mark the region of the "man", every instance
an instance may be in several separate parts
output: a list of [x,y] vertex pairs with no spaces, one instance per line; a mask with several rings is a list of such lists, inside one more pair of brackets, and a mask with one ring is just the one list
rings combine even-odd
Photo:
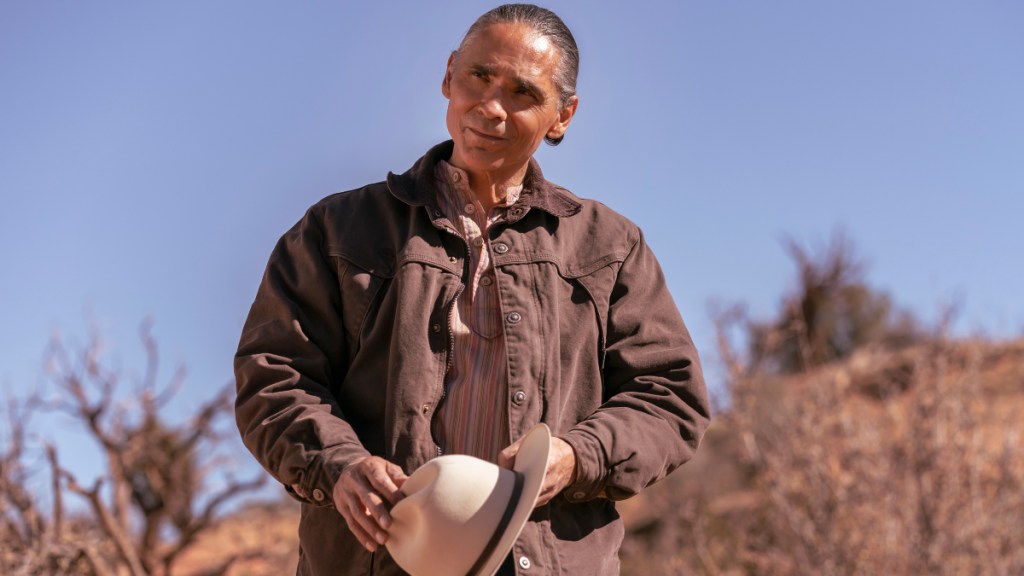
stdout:
[[555,14],[532,5],[505,5],[480,17],[448,60],[442,84],[451,141],[436,146],[402,175],[389,174],[386,181],[329,197],[316,204],[277,244],[244,329],[236,358],[238,424],[247,448],[302,502],[300,574],[400,574],[385,550],[390,515],[407,475],[440,453],[466,453],[510,467],[523,434],[539,421],[548,424],[553,434],[547,473],[539,502],[501,572],[528,574],[616,574],[623,529],[613,502],[633,495],[691,458],[708,423],[708,407],[697,354],[664,282],[660,268],[637,227],[608,208],[546,181],[532,156],[543,139],[556,145],[564,136],[577,109],[578,52],[572,34]]

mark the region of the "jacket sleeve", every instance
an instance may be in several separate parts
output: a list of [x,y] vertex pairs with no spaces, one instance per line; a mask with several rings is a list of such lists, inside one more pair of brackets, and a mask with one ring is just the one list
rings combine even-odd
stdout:
[[570,501],[584,501],[603,495],[613,500],[626,499],[665,476],[693,456],[709,423],[709,405],[697,351],[669,292],[661,269],[641,234],[622,264],[609,300],[603,374],[606,400],[601,407],[562,436],[573,448],[577,456],[576,481],[563,492]]
[[342,310],[336,271],[323,251],[323,227],[314,207],[276,244],[243,330],[234,362],[237,392],[235,408],[236,421],[244,443],[265,469],[295,496],[317,505],[330,505],[333,486],[345,465],[368,454],[347,422],[331,390],[344,377],[346,356],[343,337]]

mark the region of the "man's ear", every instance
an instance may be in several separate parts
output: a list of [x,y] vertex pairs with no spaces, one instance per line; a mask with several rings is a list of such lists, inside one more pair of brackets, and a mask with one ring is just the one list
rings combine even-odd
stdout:
[[546,134],[549,139],[558,139],[563,137],[578,107],[578,96],[573,95],[560,110],[557,119]]
[[447,99],[450,99],[451,95],[450,86],[454,63],[456,55],[456,51],[452,51],[448,59],[444,76],[441,87],[443,96]]

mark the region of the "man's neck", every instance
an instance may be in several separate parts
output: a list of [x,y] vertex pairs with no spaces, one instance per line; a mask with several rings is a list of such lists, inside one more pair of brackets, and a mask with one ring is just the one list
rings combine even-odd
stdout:
[[528,162],[511,174],[502,174],[497,172],[481,171],[472,171],[453,162],[449,162],[454,166],[461,168],[466,171],[469,178],[469,187],[477,198],[487,213],[496,205],[504,203],[509,189],[521,186],[528,168]]

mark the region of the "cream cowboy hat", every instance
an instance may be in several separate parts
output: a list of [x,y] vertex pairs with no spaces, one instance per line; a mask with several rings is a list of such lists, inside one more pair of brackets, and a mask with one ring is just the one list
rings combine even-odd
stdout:
[[431,460],[418,469],[407,479],[402,488],[405,497],[391,510],[392,521],[386,547],[399,566],[414,576],[490,576],[494,574],[518,537],[534,507],[544,479],[550,446],[550,432],[546,424],[538,424],[527,433],[517,454],[513,470],[504,469],[492,463],[466,455],[446,455]]

